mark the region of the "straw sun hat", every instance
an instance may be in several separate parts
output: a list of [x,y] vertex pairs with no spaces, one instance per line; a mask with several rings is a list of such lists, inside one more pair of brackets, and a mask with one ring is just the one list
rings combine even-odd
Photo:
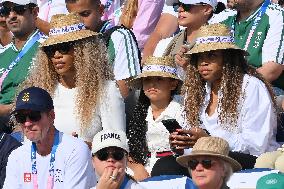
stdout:
[[98,33],[86,29],[85,26],[81,20],[79,15],[75,13],[72,13],[68,14],[59,14],[52,16],[51,21],[50,23],[51,27],[49,34],[49,38],[41,45],[41,47],[53,45],[66,42],[74,41],[89,37],[91,36],[98,35]]
[[241,170],[241,166],[237,161],[233,159],[228,156],[229,152],[229,145],[227,141],[221,138],[217,137],[203,137],[199,139],[198,139],[193,148],[190,154],[188,155],[181,156],[177,158],[177,162],[181,165],[185,167],[188,167],[188,161],[195,158],[199,156],[210,156],[214,157],[219,158],[227,162],[231,165],[234,172],[237,171]]
[[159,57],[155,57],[151,56],[149,57],[148,57],[143,65],[142,72],[138,76],[133,79],[129,81],[129,85],[134,88],[140,88],[142,85],[142,79],[148,77],[155,76],[162,77],[171,78],[175,79],[179,81],[179,86],[177,87],[179,90],[182,84],[182,80],[179,78],[176,64],[173,57],[169,56]]
[[233,49],[243,51],[244,55],[248,55],[247,51],[244,50],[236,46],[234,39],[230,30],[227,26],[223,24],[218,23],[216,24],[205,25],[200,28],[197,34],[197,36],[195,44],[192,49],[185,53],[189,55],[199,53],[217,50],[226,49]]

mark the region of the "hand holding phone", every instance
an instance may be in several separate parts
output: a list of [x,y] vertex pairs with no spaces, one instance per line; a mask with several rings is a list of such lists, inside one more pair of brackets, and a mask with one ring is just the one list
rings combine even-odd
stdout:
[[176,129],[182,129],[182,128],[176,120],[177,119],[168,119],[166,120],[162,120],[163,125],[164,125],[169,132],[170,133],[172,133],[176,131]]

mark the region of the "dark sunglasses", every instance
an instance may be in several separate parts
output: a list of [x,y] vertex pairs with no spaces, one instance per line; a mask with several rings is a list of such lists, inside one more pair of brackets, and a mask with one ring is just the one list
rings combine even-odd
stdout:
[[99,160],[104,161],[105,161],[111,156],[114,160],[119,161],[123,159],[125,155],[125,152],[122,150],[118,149],[112,150],[103,149],[99,150],[99,151],[95,153],[95,155]]
[[23,15],[28,8],[29,10],[29,6],[27,5],[16,5],[12,7],[10,7],[2,6],[0,9],[0,16],[4,17],[9,16],[11,11],[12,11],[19,15]]
[[212,160],[208,159],[206,159],[199,161],[195,159],[191,159],[193,160],[189,160],[188,165],[188,166],[191,170],[195,170],[197,166],[199,163],[206,169],[210,169],[212,166]]
[[67,43],[61,43],[54,45],[44,47],[44,49],[43,49],[45,53],[46,53],[48,57],[53,57],[56,51],[57,51],[61,54],[68,54],[70,51],[74,46],[74,44],[70,42],[65,42]]
[[18,112],[14,114],[16,115],[14,115],[17,122],[22,124],[26,122],[27,117],[28,117],[30,121],[35,122],[39,121],[41,118],[41,112],[39,111],[31,111],[27,112]]
[[206,3],[201,3],[203,2],[196,4],[185,4],[181,2],[177,2],[179,3],[174,3],[173,6],[175,12],[178,12],[178,8],[181,7],[185,10],[183,11],[189,12],[187,11],[191,11],[190,10],[193,6],[200,5],[206,5]]

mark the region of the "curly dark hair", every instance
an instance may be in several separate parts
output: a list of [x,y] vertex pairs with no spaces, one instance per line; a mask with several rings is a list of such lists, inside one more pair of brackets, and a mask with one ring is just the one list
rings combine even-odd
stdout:
[[[270,84],[265,80],[263,78],[253,67],[248,65],[244,55],[243,51],[238,50],[234,49],[227,49],[223,50],[224,62],[221,81],[219,88],[222,94],[222,98],[218,100],[218,106],[220,107],[220,111],[218,111],[218,121],[223,128],[229,130],[233,130],[236,128],[239,115],[238,110],[240,100],[243,96],[242,91],[242,87],[244,75],[247,74],[255,77],[261,80],[265,85],[270,93],[273,104],[276,110],[275,97]],[[190,63],[187,68],[186,72],[186,78],[184,84],[182,93],[185,95],[185,108],[188,124],[192,127],[199,127],[200,123],[199,119],[200,115],[200,110],[203,104],[206,92],[205,89],[205,85],[206,81],[201,77],[198,71],[197,65],[197,61],[198,55],[193,54],[191,58]]]

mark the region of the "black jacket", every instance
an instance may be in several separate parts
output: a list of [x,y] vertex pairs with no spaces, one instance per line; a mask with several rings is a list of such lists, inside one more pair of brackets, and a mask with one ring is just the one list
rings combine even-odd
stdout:
[[8,157],[13,150],[22,145],[22,144],[15,139],[11,136],[5,133],[1,132],[0,133],[0,188],[4,187],[3,186],[6,175],[6,166],[8,161]]

